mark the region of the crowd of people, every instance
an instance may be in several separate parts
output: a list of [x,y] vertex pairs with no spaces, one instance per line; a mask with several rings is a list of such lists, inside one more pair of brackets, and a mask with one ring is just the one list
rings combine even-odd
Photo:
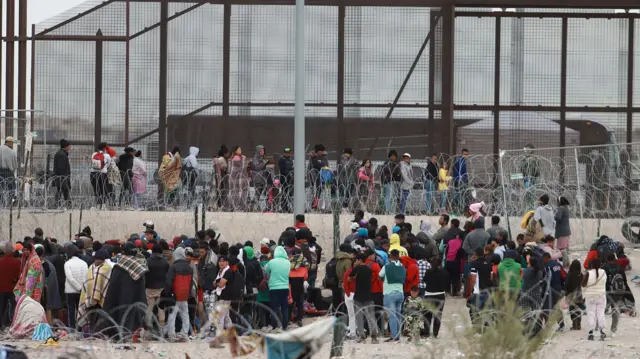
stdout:
[[[485,229],[485,203],[474,203],[464,208],[465,223],[446,214],[440,216],[438,229],[433,231],[429,222],[421,222],[416,232],[401,213],[390,226],[380,225],[375,217],[366,219],[364,211],[357,211],[349,232],[332,259],[322,261],[323,251],[301,214],[297,216],[295,226],[285,229],[275,241],[263,237],[257,246],[251,241],[240,243],[220,242],[215,230],[198,231],[193,238],[185,235],[166,240],[157,233],[153,221],[144,222],[144,233],[131,235],[125,240],[94,241],[88,226],[71,242],[61,245],[38,228],[33,235],[15,244],[1,245],[0,312],[1,325],[14,337],[26,337],[38,326],[63,327],[73,332],[119,339],[135,336],[141,331],[174,341],[187,341],[199,332],[212,330],[218,335],[233,327],[242,333],[255,329],[270,330],[287,330],[291,323],[301,327],[305,316],[325,314],[330,301],[335,315],[344,315],[348,321],[347,336],[363,342],[369,336],[374,344],[385,336],[390,343],[405,335],[411,340],[439,336],[445,302],[454,297],[465,297],[473,327],[482,330],[493,323],[486,310],[505,310],[509,302],[513,302],[524,312],[526,335],[534,336],[550,325],[565,304],[570,309],[570,325],[559,315],[558,330],[580,330],[583,310],[588,315],[588,339],[605,338],[605,309],[613,313],[611,332],[616,332],[621,312],[635,315],[635,301],[629,289],[625,272],[630,266],[622,245],[604,235],[595,242],[584,262],[567,260],[571,229],[564,221],[567,199],[558,197],[559,208],[552,207],[547,196],[541,196],[535,210],[525,215],[522,222],[523,232],[512,241],[509,231],[500,226],[500,217],[492,216],[490,228]],[[320,282],[333,293],[330,299],[323,301]],[[324,278],[318,278],[318,268],[324,264]]]
[[[433,232],[429,223],[421,221],[419,230],[415,235],[412,225],[404,221],[404,215],[398,214],[390,232],[387,226],[379,226],[375,217],[365,221],[363,212],[357,215],[351,227],[352,233],[346,237],[337,254],[328,264],[326,281],[333,292],[333,302],[336,307],[345,306],[349,325],[348,335],[362,342],[368,334],[375,344],[383,333],[389,333],[388,342],[398,341],[403,333],[411,340],[427,337],[438,338],[446,297],[465,297],[472,325],[480,331],[491,325],[495,318],[486,313],[493,311],[514,312],[513,306],[520,309],[525,328],[524,335],[534,336],[550,326],[557,316],[557,331],[582,330],[581,319],[584,313],[588,319],[588,339],[605,338],[605,309],[612,313],[611,334],[616,333],[621,312],[635,316],[635,302],[624,272],[631,267],[622,244],[604,235],[595,241],[583,264],[577,259],[570,262],[568,250],[571,234],[566,209],[569,204],[565,197],[558,198],[558,209],[550,205],[548,195],[538,198],[536,209],[525,215],[522,225],[523,232],[511,241],[508,231],[500,226],[500,217],[492,216],[490,228],[485,229],[485,203],[475,203],[464,208],[464,216],[469,218],[462,227],[459,220],[444,213],[439,220],[440,228]],[[563,309],[568,309],[571,323],[565,323]]]
[[[131,207],[135,209],[148,208],[144,200],[148,185],[152,182],[162,186],[161,204],[171,206],[199,201],[197,187],[203,185],[202,201],[211,209],[238,211],[292,212],[294,163],[291,148],[284,148],[277,158],[269,157],[264,146],[257,145],[251,158],[247,157],[240,146],[228,147],[223,144],[212,161],[212,168],[207,168],[199,163],[200,148],[191,146],[186,158],[177,146],[163,155],[157,172],[149,173],[142,151],[127,146],[120,155],[108,143],[104,142],[97,145],[90,157],[88,180],[94,196],[93,208],[98,209]],[[424,208],[414,209],[427,214],[443,213],[449,210],[460,213],[469,196],[468,149],[463,149],[459,155],[447,161],[434,154],[428,158],[424,166],[411,163],[411,153],[398,154],[394,149],[390,151],[386,160],[376,167],[370,158],[357,160],[351,148],[344,148],[335,168],[330,168],[328,153],[324,145],[318,143],[308,155],[305,173],[306,188],[311,188],[310,208],[329,211],[331,198],[338,198],[342,206],[350,209],[391,214],[408,212],[409,193],[418,189],[417,182],[424,195]],[[45,174],[48,184],[55,188],[55,205],[59,208],[71,208],[72,166],[70,159],[72,144],[63,138],[59,143],[60,147],[53,157],[53,168]],[[8,137],[0,148],[0,191],[5,201],[16,197],[17,154],[13,149],[13,138]],[[210,173],[212,179],[206,183],[198,179]],[[421,173],[414,173],[423,166]]]

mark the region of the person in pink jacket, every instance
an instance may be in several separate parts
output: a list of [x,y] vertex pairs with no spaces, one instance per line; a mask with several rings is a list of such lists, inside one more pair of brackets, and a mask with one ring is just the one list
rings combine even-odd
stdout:
[[370,197],[373,187],[374,179],[374,175],[372,167],[371,159],[364,159],[360,168],[358,172],[358,199],[362,210],[367,211],[367,207],[369,203]]

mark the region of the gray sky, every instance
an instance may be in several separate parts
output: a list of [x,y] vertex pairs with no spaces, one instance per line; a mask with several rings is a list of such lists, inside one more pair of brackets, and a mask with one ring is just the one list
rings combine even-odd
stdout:
[[[45,20],[68,10],[86,1],[87,0],[28,0],[28,30],[30,36],[31,24],[37,24]],[[5,50],[5,44],[3,41],[2,46],[3,50],[2,75],[3,83],[2,85],[4,90],[5,68],[6,53]],[[6,35],[6,19],[3,19],[2,37]],[[31,51],[31,47],[27,46],[28,58],[28,66],[30,66]],[[2,1],[3,15],[6,16],[6,1]],[[17,45],[16,48],[16,59],[15,82],[17,82]],[[0,101],[1,109],[5,109],[4,95]],[[17,4],[16,6],[16,19],[17,17]],[[17,20],[15,32],[17,33]],[[29,97],[27,95],[27,101],[29,101]],[[29,87],[29,78],[28,81],[28,85]]]

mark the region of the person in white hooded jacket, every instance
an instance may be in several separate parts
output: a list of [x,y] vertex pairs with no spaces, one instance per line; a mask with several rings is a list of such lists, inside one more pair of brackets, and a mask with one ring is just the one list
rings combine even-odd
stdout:
[[182,175],[183,175],[183,182],[186,188],[189,195],[188,201],[191,202],[195,195],[196,183],[198,175],[199,165],[197,158],[199,152],[199,148],[191,146],[189,150],[189,155],[184,159]]
[[555,211],[549,203],[549,196],[545,194],[540,197],[538,201],[538,207],[536,207],[533,218],[536,222],[540,224],[544,236],[553,236],[555,233]]

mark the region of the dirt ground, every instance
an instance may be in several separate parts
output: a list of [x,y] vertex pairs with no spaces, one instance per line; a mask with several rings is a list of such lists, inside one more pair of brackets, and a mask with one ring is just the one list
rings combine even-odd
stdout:
[[[59,347],[47,347],[33,341],[0,341],[0,344],[9,344],[25,351],[30,358],[93,358],[102,359],[111,358],[115,359],[144,358],[186,358],[185,353],[191,358],[225,358],[230,356],[229,349],[210,349],[206,340],[197,339],[188,343],[166,343],[152,342],[137,344],[124,344],[133,348],[129,350],[121,349],[122,344],[117,344],[94,340],[76,341],[61,340]],[[419,344],[403,342],[391,344],[385,343],[376,345],[366,344],[358,344],[352,341],[345,341],[343,352],[344,358],[364,358],[385,359],[390,357],[415,358],[484,358],[470,353],[462,353],[458,348],[459,335],[467,335],[465,329],[469,324],[468,312],[462,299],[447,298],[443,318],[443,325],[438,340],[424,340]],[[536,357],[572,359],[610,358],[640,358],[640,343],[637,338],[640,331],[640,317],[633,318],[622,315],[617,335],[603,341],[587,341],[587,319],[583,317],[582,326],[583,330],[579,332],[573,331],[555,334],[547,343]],[[629,280],[640,273],[640,250],[629,250],[629,256],[635,267],[628,275]],[[328,338],[315,358],[328,358],[332,339]],[[252,359],[264,358],[265,354],[259,350],[247,356]],[[640,286],[629,283],[636,298],[640,298]],[[572,253],[572,257],[584,258],[585,253]],[[611,318],[607,315],[607,335]],[[504,359],[510,356],[505,353]]]

